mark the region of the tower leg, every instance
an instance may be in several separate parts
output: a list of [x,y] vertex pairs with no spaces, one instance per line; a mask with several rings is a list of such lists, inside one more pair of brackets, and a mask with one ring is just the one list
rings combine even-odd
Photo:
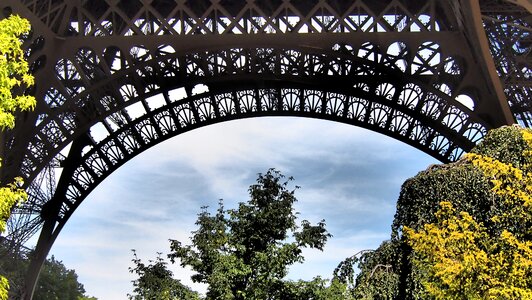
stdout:
[[23,295],[22,300],[31,300],[36,286],[41,268],[47,257],[51,248],[60,232],[67,220],[68,216],[61,219],[59,217],[62,204],[66,201],[65,195],[66,195],[69,181],[72,177],[76,166],[75,162],[80,161],[82,150],[90,142],[90,138],[87,134],[73,141],[67,160],[63,161],[63,171],[59,180],[53,197],[42,207],[41,216],[44,221],[34,253],[31,258],[30,265],[27,271],[25,279]]
[[24,286],[21,299],[26,300],[31,300],[33,296],[38,278],[43,264],[54,242],[57,235],[54,235],[55,221],[50,220],[46,220],[41,231],[35,250],[32,255],[30,259],[30,264],[27,271],[25,279]]

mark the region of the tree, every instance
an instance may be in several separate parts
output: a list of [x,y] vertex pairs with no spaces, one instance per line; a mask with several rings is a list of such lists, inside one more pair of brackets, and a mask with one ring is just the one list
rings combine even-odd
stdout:
[[[419,272],[413,265],[411,248],[406,242],[403,232],[403,227],[420,228],[425,224],[436,221],[435,214],[438,209],[438,203],[443,199],[448,199],[461,210],[470,211],[474,215],[480,218],[488,218],[490,209],[489,204],[494,200],[489,181],[478,168],[463,161],[455,163],[431,166],[426,170],[409,179],[402,185],[399,198],[397,202],[397,209],[392,226],[391,239],[382,243],[377,249],[368,251],[350,265],[359,269],[352,293],[362,299],[423,299],[423,287],[420,281]],[[345,269],[349,265],[343,265]]]
[[[527,293],[530,288],[530,246],[532,222],[530,196],[532,192],[530,183],[532,171],[532,131],[514,126],[506,126],[489,132],[485,139],[463,158],[454,163],[431,166],[405,182],[402,186],[392,227],[391,239],[373,251],[368,251],[357,261],[359,270],[353,292],[362,299],[467,299],[466,294],[491,295],[497,299],[506,299],[515,292],[513,299],[527,299]],[[375,277],[375,266],[387,266],[385,278]],[[490,285],[482,281],[480,276],[488,276]],[[507,265],[495,268],[494,262]],[[493,288],[494,281],[500,289]]]
[[296,281],[284,281],[285,287],[285,291],[282,299],[295,299],[306,300],[310,299],[315,300],[354,300],[353,296],[349,292],[346,284],[336,279],[330,280],[324,279],[318,276],[309,281],[300,280]]
[[424,294],[435,299],[532,299],[532,242],[520,240],[508,230],[504,230],[497,236],[490,235],[488,229],[474,219],[466,212],[457,213],[450,202],[440,202],[441,209],[436,213],[437,219],[435,223],[426,224],[421,230],[417,231],[405,228],[408,243],[414,250],[414,264],[416,268],[422,271],[421,282],[424,288]]
[[[474,218],[468,211],[457,212],[450,202],[441,202],[439,211],[435,214],[437,221],[425,225],[418,230],[405,227],[404,231],[408,243],[414,250],[414,266],[422,271],[421,281],[427,295],[439,299],[532,299],[532,131],[514,128],[506,128],[495,134],[499,136],[516,136],[516,132],[522,136],[516,142],[517,147],[511,148],[502,147],[500,143],[493,143],[493,135],[485,143],[490,142],[503,151],[492,151],[494,147],[483,147],[466,156],[465,160],[482,171],[485,177],[489,179],[495,201],[491,203],[489,219]],[[494,153],[499,154],[497,158],[488,157]]]
[[84,297],[85,290],[82,284],[78,282],[78,277],[74,270],[68,269],[65,266],[61,261],[56,260],[53,255],[51,258],[46,260],[41,271],[34,295],[32,299],[39,300],[50,300],[54,299],[75,300]]
[[406,241],[403,231],[405,226],[416,229],[422,228],[422,226],[436,221],[435,213],[438,209],[438,203],[445,200],[449,201],[460,211],[467,211],[477,218],[485,220],[489,218],[491,208],[489,204],[495,201],[488,178],[480,170],[463,159],[454,163],[432,166],[408,180],[402,185],[400,195],[397,204],[397,209],[392,226],[391,242],[395,245],[393,248],[395,252],[392,261],[380,262],[384,264],[391,264],[399,277],[397,288],[397,299],[424,299],[423,287],[420,281],[419,272],[413,264],[412,250]]
[[[293,178],[283,182],[284,176],[277,170],[271,169],[265,174],[259,174],[256,184],[250,186],[249,191],[250,198],[248,202],[239,204],[238,209],[225,210],[221,201],[215,215],[211,215],[205,207],[198,217],[197,224],[199,228],[193,232],[192,245],[183,246],[179,241],[171,240],[171,253],[169,257],[173,262],[179,259],[182,266],[189,266],[197,273],[191,277],[193,281],[208,284],[207,299],[321,299],[318,294],[325,291],[319,287],[322,283],[317,279],[310,283],[294,282],[283,280],[288,272],[288,266],[303,261],[302,248],[307,247],[322,250],[325,243],[331,235],[326,232],[324,220],[313,226],[304,219],[298,227],[293,205],[296,201],[295,190],[289,190],[288,185]],[[293,242],[285,241],[291,236]],[[305,298],[297,298],[305,293]]]
[[141,259],[137,257],[136,253],[133,249],[134,257],[132,260],[135,266],[129,269],[131,273],[135,273],[140,277],[133,281],[134,290],[132,295],[128,295],[129,300],[142,300],[146,299],[151,300],[199,300],[199,294],[182,284],[179,280],[172,278],[172,272],[165,267],[167,263],[162,259],[159,252],[155,261],[151,261],[148,265],[144,264]]
[[[33,85],[33,77],[29,73],[29,68],[24,56],[24,53],[21,47],[21,36],[28,33],[30,29],[30,25],[28,21],[15,15],[13,15],[6,19],[0,20],[0,132],[7,128],[12,129],[15,125],[15,120],[14,113],[18,110],[27,110],[32,109],[35,105],[35,98],[21,93],[24,88]],[[14,182],[0,188],[0,234],[4,232],[7,219],[9,218],[12,207],[19,201],[25,200],[26,196],[25,192],[19,188],[23,182],[20,178],[16,178]],[[7,279],[0,275],[0,300],[7,299],[7,293],[9,286]]]

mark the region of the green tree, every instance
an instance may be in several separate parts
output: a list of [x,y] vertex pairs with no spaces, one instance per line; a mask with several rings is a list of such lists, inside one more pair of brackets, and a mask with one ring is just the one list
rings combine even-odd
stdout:
[[296,281],[284,281],[284,287],[285,291],[283,294],[281,299],[297,299],[306,300],[310,299],[315,300],[354,300],[353,296],[349,292],[346,284],[336,279],[330,280],[324,279],[318,276],[309,281],[300,280]]
[[384,264],[392,264],[394,270],[399,276],[397,288],[397,299],[424,299],[423,292],[423,287],[420,281],[419,272],[413,265],[412,249],[406,242],[403,232],[405,226],[416,229],[422,228],[426,224],[436,222],[435,214],[438,209],[438,203],[442,201],[450,201],[458,211],[467,211],[477,218],[485,220],[490,218],[491,205],[495,200],[489,181],[479,169],[466,161],[462,160],[454,163],[432,166],[406,181],[402,186],[397,205],[397,209],[392,226],[392,232],[391,241],[394,245],[394,255],[388,257],[388,261],[380,262]]
[[[522,291],[514,299],[525,297],[524,291],[531,286],[524,278],[531,278],[529,271],[528,244],[532,236],[532,222],[529,198],[532,193],[530,186],[532,170],[532,131],[514,126],[506,126],[489,132],[485,139],[466,156],[455,163],[431,166],[405,182],[402,186],[392,227],[391,240],[384,243],[376,250],[367,252],[359,259],[355,261],[360,271],[356,276],[355,288],[351,291],[360,299],[431,299],[439,297],[445,299],[461,299],[458,294],[464,295],[464,291],[459,291],[455,295],[437,296],[434,286],[428,288],[428,283],[439,284],[443,278],[427,277],[430,267],[436,272],[435,266],[450,267],[451,263],[436,264],[436,258],[454,255],[450,245],[461,245],[471,253],[481,248],[490,259],[514,267],[509,269],[502,268],[504,274],[499,285],[509,287],[505,282],[513,277],[512,272],[516,272],[515,283],[510,289]],[[458,284],[460,278],[468,278],[479,285],[478,272],[463,268],[462,277],[453,278],[457,289],[465,288],[467,284]],[[462,234],[479,243],[467,245],[461,243],[469,239],[458,239],[456,231],[449,231],[450,224],[463,230]],[[375,266],[388,266],[384,278],[375,277]],[[477,267],[487,268],[496,277],[494,269],[477,261]],[[454,256],[455,268],[464,261]],[[451,291],[450,286],[439,286],[442,290]],[[416,239],[408,240],[406,232]],[[439,242],[444,243],[445,247],[435,246]],[[424,253],[421,249],[439,252]],[[436,229],[440,230],[440,236],[434,235]],[[443,207],[438,204],[443,201],[447,202]],[[503,294],[497,294],[501,299],[505,299]],[[478,275],[464,275],[468,272]],[[514,264],[509,264],[512,256]],[[426,234],[430,228],[432,234]]]
[[9,242],[2,238],[0,244],[0,273],[8,279],[9,287],[8,299],[15,299],[20,298],[19,292],[22,287],[24,279],[25,272],[27,265],[27,258],[25,253],[7,244]]
[[[216,214],[212,215],[204,208],[197,220],[198,230],[193,232],[192,245],[183,246],[179,241],[171,240],[171,248],[172,252],[169,256],[173,263],[178,258],[182,266],[189,266],[197,273],[192,276],[193,281],[208,284],[207,299],[319,299],[319,293],[334,292],[335,285],[328,292],[320,288],[321,282],[318,278],[309,283],[287,281],[283,279],[288,274],[288,266],[304,261],[301,248],[308,247],[322,250],[327,240],[331,235],[326,231],[324,220],[313,226],[304,219],[298,227],[293,205],[296,201],[295,189],[289,191],[288,186],[293,177],[284,182],[284,176],[278,171],[271,169],[265,174],[259,174],[256,184],[250,186],[249,191],[250,198],[248,202],[239,204],[238,209],[225,210],[221,201]],[[291,236],[292,242],[286,241]]]
[[350,263],[344,262],[343,269],[351,268],[352,275],[356,267],[359,271],[356,275],[355,287],[350,290],[356,297],[362,299],[423,299],[423,287],[420,281],[419,272],[413,265],[411,247],[407,244],[403,235],[403,227],[421,228],[424,224],[431,223],[436,221],[435,215],[440,199],[461,199],[452,203],[462,210],[470,211],[476,216],[487,219],[490,209],[489,203],[495,200],[490,188],[489,181],[479,169],[462,161],[456,163],[431,166],[405,182],[402,186],[397,204],[397,209],[392,226],[391,240],[382,243],[377,249],[366,252],[360,257]]
[[[21,36],[28,33],[30,29],[30,25],[28,21],[17,16],[13,15],[6,19],[0,20],[0,133],[7,128],[10,129],[15,126],[15,119],[14,114],[19,110],[28,110],[33,108],[36,104],[34,97],[25,95],[21,92],[26,87],[33,85],[33,77],[29,73],[29,69],[21,45],[22,45]],[[25,200],[26,196],[25,192],[18,187],[22,184],[21,178],[16,178],[14,183],[8,184],[0,188],[0,234],[4,232],[7,219],[9,218],[12,207],[19,201]],[[7,279],[0,275],[0,300],[7,299],[9,285]]]
[[79,298],[86,297],[84,294],[85,290],[82,284],[78,282],[78,277],[74,270],[66,268],[64,264],[60,261],[56,260],[53,255],[51,258],[46,260],[41,271],[34,295],[32,299],[39,300],[53,300],[57,299],[68,300],[78,300]]
[[159,252],[155,261],[151,261],[147,266],[137,255],[133,249],[134,257],[132,260],[134,267],[129,269],[131,273],[135,273],[140,277],[132,282],[134,287],[133,294],[128,294],[128,298],[132,300],[189,300],[200,299],[199,294],[193,291],[178,280],[172,277],[172,272],[166,268],[167,263],[161,258]]
[[[498,141],[491,136],[487,141],[495,147],[483,147],[466,156],[465,161],[479,169],[490,182],[491,188],[495,201],[491,203],[489,219],[476,218],[466,211],[457,212],[450,202],[441,202],[441,208],[436,214],[436,221],[425,225],[417,230],[403,227],[408,244],[414,249],[413,265],[421,271],[420,279],[427,295],[437,299],[532,299],[532,131],[513,127],[496,132],[497,136],[513,136],[510,131],[517,131],[522,137],[515,142],[516,147],[508,149],[493,141]],[[487,155],[500,154],[496,159]],[[501,149],[495,152],[492,148]]]

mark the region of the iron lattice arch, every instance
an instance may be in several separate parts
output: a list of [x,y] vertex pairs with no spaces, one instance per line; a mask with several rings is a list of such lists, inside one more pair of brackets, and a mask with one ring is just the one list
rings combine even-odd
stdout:
[[297,116],[330,120],[362,127],[393,137],[444,161],[454,161],[471,148],[492,128],[517,121],[526,126],[532,125],[530,91],[530,11],[528,7],[500,1],[374,0],[341,1],[337,0],[293,1],[153,0],[125,1],[5,0],[4,14],[17,13],[31,20],[33,31],[27,42],[28,56],[37,80],[33,92],[39,102],[35,111],[18,117],[16,130],[2,133],[4,144],[0,150],[5,163],[1,178],[4,182],[21,175],[25,180],[30,198],[22,207],[16,208],[10,221],[9,240],[21,244],[40,230],[37,252],[26,288],[29,295],[39,266],[62,228],[75,210],[93,189],[116,169],[141,152],[167,139],[202,126],[230,120],[263,116]]

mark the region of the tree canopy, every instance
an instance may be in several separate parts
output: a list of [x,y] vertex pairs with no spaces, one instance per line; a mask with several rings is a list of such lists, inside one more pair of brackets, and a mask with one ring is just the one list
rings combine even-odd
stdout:
[[259,174],[256,184],[250,186],[249,191],[250,200],[239,203],[238,208],[226,210],[221,201],[215,215],[211,215],[205,206],[197,219],[198,229],[192,233],[192,245],[184,245],[179,241],[171,240],[171,253],[169,257],[173,262],[179,260],[181,265],[190,267],[197,273],[191,277],[193,281],[208,284],[207,299],[316,299],[318,293],[327,293],[318,287],[325,283],[318,278],[310,282],[295,282],[284,279],[288,272],[288,266],[296,263],[303,262],[302,249],[306,247],[322,250],[327,240],[331,235],[326,231],[324,220],[315,225],[304,219],[298,226],[296,221],[297,217],[292,204],[296,203],[295,190],[288,187],[293,178],[286,180],[278,170],[270,169],[264,174]]
[[30,29],[30,25],[28,21],[16,15],[13,15],[8,18],[0,20],[0,129],[15,127],[15,112],[19,110],[27,110],[32,109],[35,105],[35,98],[24,94],[23,92],[25,88],[33,85],[34,80],[33,76],[29,73],[29,67],[24,55],[24,52],[21,46],[22,44],[21,36],[27,34]]
[[[354,291],[362,291],[371,296],[362,299],[532,299],[532,158],[532,131],[515,126],[506,126],[489,132],[484,140],[458,162],[430,167],[403,183],[392,228],[391,240],[384,243],[377,249],[369,252],[357,262],[360,269]],[[374,276],[378,266],[389,266],[386,281]]]
[[287,188],[291,178],[283,182],[283,176],[273,169],[258,178],[256,184],[249,188],[250,201],[239,204],[238,208],[226,210],[221,201],[216,214],[211,215],[205,207],[197,219],[198,230],[193,232],[192,245],[185,246],[172,239],[170,259],[197,272],[191,279],[208,284],[207,299],[463,299],[532,299],[532,130],[513,126],[507,126],[489,132],[484,141],[457,162],[431,166],[405,182],[402,186],[392,227],[391,238],[374,250],[363,251],[343,260],[334,271],[332,281],[316,277],[310,281],[286,281],[287,266],[302,261],[301,247],[322,249],[329,236],[323,221],[313,226],[305,219],[298,226],[292,206],[295,201],[294,191]]
[[46,260],[40,274],[34,294],[33,299],[38,300],[56,300],[54,299],[70,300],[90,299],[85,296],[85,290],[83,284],[79,283],[78,276],[75,271],[71,269],[67,269],[65,265],[60,261],[56,260],[53,255],[51,258]]
[[[456,211],[451,202],[441,202],[434,222],[426,224],[417,230],[404,227],[408,243],[414,250],[413,262],[415,267],[423,271],[420,279],[426,294],[437,299],[532,299],[532,137],[532,132],[509,127],[495,132],[484,142],[489,145],[481,147],[466,156],[464,160],[479,169],[490,183],[494,201],[487,204],[489,208],[488,218],[476,218],[467,211]],[[496,137],[512,137],[515,142],[504,147]],[[498,155],[493,158],[487,155]]]
[[[29,68],[24,56],[24,52],[21,47],[22,43],[21,36],[27,34],[30,29],[30,25],[28,21],[15,15],[13,15],[8,18],[0,20],[0,132],[7,128],[13,128],[15,125],[15,112],[32,109],[36,103],[34,97],[23,94],[25,88],[33,84],[33,77],[29,72]],[[10,183],[5,186],[0,186],[0,234],[4,232],[7,219],[9,218],[12,207],[18,202],[27,198],[25,191],[19,188],[22,183],[21,178],[16,178],[14,183]],[[0,300],[7,299],[7,291],[9,288],[8,280],[0,275]]]

